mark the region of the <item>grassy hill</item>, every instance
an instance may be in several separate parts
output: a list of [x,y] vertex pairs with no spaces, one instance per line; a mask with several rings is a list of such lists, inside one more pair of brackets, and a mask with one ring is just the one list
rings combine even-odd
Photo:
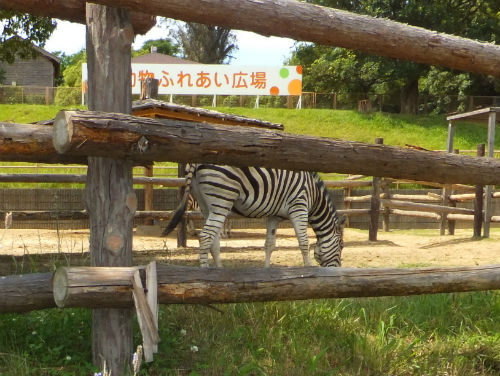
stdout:
[[[386,145],[405,146],[405,144],[417,145],[432,150],[446,150],[447,124],[445,115],[433,116],[415,116],[381,113],[361,114],[351,110],[325,110],[307,109],[297,110],[266,108],[255,109],[241,108],[217,108],[218,111],[247,116],[284,124],[286,132],[364,142],[374,142],[375,138],[382,137]],[[0,105],[0,121],[26,123],[53,118],[62,107],[56,106],[28,105]],[[478,143],[486,143],[487,135],[487,124],[461,123],[456,127],[454,147],[463,150],[475,150]],[[500,141],[500,134],[497,134],[495,144],[498,148]]]

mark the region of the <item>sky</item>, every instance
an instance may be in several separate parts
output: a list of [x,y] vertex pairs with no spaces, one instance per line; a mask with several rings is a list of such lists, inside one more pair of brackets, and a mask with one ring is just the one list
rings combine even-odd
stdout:
[[[241,31],[234,31],[237,35],[237,42],[239,49],[234,55],[234,59],[231,60],[230,65],[260,65],[273,66],[282,65],[285,59],[290,57],[294,43],[292,39],[273,37],[265,37],[251,32]],[[68,55],[78,52],[85,47],[85,26],[81,24],[73,23],[67,21],[57,20],[58,25],[51,37],[46,43],[44,48],[50,52],[62,51]],[[167,32],[165,28],[155,26],[145,35],[136,36],[133,46],[134,50],[140,48],[145,41],[152,39],[157,39],[164,38]]]

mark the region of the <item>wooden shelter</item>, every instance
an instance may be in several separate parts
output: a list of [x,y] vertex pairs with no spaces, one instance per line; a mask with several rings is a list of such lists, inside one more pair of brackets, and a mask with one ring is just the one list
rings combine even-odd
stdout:
[[166,119],[214,123],[228,125],[250,126],[255,127],[282,130],[284,129],[283,124],[276,123],[235,115],[227,114],[211,110],[183,105],[152,99],[146,99],[133,102],[132,107],[132,115],[160,119]]
[[[448,126],[447,151],[451,153],[453,150],[453,145],[455,129],[455,122],[464,121],[486,123],[488,124],[487,145],[487,152],[486,156],[490,158],[494,157],[495,126],[500,120],[500,116],[496,115],[500,113],[500,107],[488,107],[468,112],[447,116]],[[484,207],[485,208],[484,217],[484,237],[489,237],[491,216],[492,211],[491,206],[492,192],[493,186],[489,184],[486,188]]]

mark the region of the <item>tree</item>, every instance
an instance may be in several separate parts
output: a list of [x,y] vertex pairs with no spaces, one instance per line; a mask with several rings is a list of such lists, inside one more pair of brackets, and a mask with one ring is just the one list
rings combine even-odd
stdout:
[[[306,73],[308,62],[311,69],[323,66],[323,72],[329,75],[327,82],[331,83],[330,90],[338,92],[339,85],[344,90],[355,90],[365,96],[368,92],[375,92],[384,86],[392,91],[399,91],[400,101],[400,111],[404,113],[416,113],[418,106],[418,99],[420,91],[419,82],[430,73],[430,67],[425,65],[372,56],[363,53],[335,48],[334,49],[312,45],[299,44],[292,58],[293,63],[303,65]],[[464,1],[460,0],[433,0],[411,1],[389,0],[309,0],[314,3],[378,17],[383,17],[421,27],[480,40],[499,43],[500,37],[500,20],[498,16],[500,9],[499,1],[485,0]],[[484,76],[468,74],[469,80],[461,80],[462,84],[454,86],[464,92],[475,87],[484,87],[485,81]],[[310,51],[316,49],[314,65],[310,64],[310,58],[304,59],[305,51]],[[304,87],[308,90],[316,90],[316,87]],[[440,67],[439,71],[449,71]],[[474,81],[482,82],[475,86]],[[464,87],[464,81],[470,84]],[[325,64],[329,65],[328,70]]]
[[222,64],[232,58],[231,53],[238,49],[236,42],[237,42],[235,34],[229,29],[221,27],[192,23],[186,23],[184,24],[177,24],[177,28],[173,33],[174,38],[182,48],[183,57],[200,63],[211,64]]
[[12,64],[17,56],[25,59],[36,57],[36,52],[32,47],[32,43],[43,47],[46,40],[50,37],[56,26],[56,22],[50,18],[44,17],[36,17],[29,14],[24,14],[0,9],[0,61],[4,61]]
[[150,40],[146,41],[140,49],[133,51],[133,56],[138,56],[150,53],[152,47],[156,47],[158,53],[174,56],[180,53],[180,46],[172,41],[171,39],[167,38],[166,39]]

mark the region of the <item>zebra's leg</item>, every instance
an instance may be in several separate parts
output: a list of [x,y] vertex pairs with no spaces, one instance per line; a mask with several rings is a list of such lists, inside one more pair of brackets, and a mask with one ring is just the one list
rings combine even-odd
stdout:
[[307,211],[298,211],[300,212],[295,212],[290,215],[290,220],[291,220],[299,243],[299,247],[301,251],[303,257],[303,261],[305,266],[311,266],[311,262],[309,254],[309,243],[307,233],[308,220],[308,216]]
[[274,251],[276,244],[276,233],[277,227],[281,220],[279,217],[268,217],[266,223],[266,230],[265,251],[266,255],[265,256],[265,268],[270,267],[270,261],[273,250]]
[[222,267],[222,263],[220,257],[220,244],[219,237],[227,214],[222,216],[221,213],[215,213],[211,212],[207,217],[204,226],[200,233],[200,267],[209,267],[208,258],[208,252],[210,251],[214,260],[215,265],[218,267]]

